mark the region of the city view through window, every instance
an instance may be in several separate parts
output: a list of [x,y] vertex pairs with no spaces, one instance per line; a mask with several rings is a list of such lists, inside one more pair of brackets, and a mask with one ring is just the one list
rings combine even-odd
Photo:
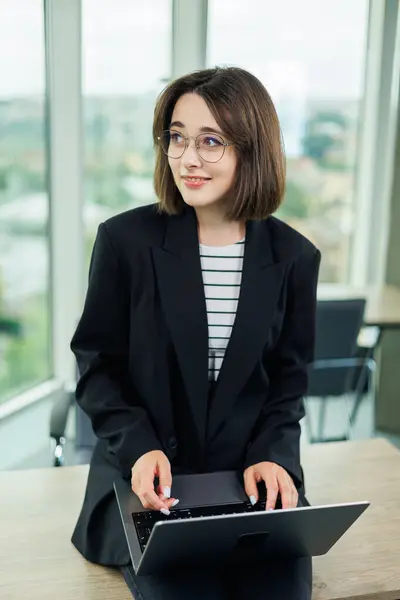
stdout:
[[45,129],[45,69],[43,5],[41,0],[25,0],[15,3],[11,0],[2,2],[0,24],[0,270],[0,403],[11,396],[47,379],[51,375],[50,336],[48,203],[46,166]]
[[368,14],[368,0],[324,2],[309,0],[295,2],[291,0],[251,0],[235,3],[235,11],[230,0],[209,0],[207,64],[234,64],[250,70],[264,83],[276,105],[282,128],[287,160],[287,187],[285,200],[277,215],[312,240],[322,251],[320,282],[344,283],[348,277],[353,235],[355,226],[355,182],[364,91]]

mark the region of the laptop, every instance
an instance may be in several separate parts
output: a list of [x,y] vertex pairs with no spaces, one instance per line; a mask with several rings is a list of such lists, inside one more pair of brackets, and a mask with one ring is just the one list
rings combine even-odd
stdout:
[[300,498],[296,509],[282,509],[279,496],[275,511],[265,512],[265,485],[259,485],[259,502],[253,507],[245,492],[242,476],[233,470],[202,474],[178,475],[173,476],[172,496],[181,500],[168,516],[144,508],[126,480],[118,480],[113,483],[134,570],[137,575],[146,575],[177,570],[183,567],[194,568],[219,564],[232,565],[248,562],[262,562],[271,557],[296,557],[324,555],[334,545],[369,506],[368,501],[352,503],[318,506],[310,506],[305,497]]

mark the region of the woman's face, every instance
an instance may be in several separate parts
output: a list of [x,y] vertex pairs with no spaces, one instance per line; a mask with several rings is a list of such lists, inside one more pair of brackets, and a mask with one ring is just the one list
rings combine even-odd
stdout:
[[237,159],[233,145],[225,147],[223,157],[217,162],[208,162],[201,157],[196,149],[195,137],[209,131],[209,136],[202,136],[200,154],[211,160],[219,156],[223,149],[219,142],[221,138],[227,143],[232,141],[227,139],[215,120],[206,103],[200,96],[194,93],[187,93],[180,97],[174,108],[169,129],[174,131],[171,141],[172,145],[179,146],[184,142],[183,137],[190,137],[189,143],[181,158],[167,158],[176,184],[185,203],[194,208],[215,207],[219,204],[223,206],[228,199],[227,195],[233,185],[237,163]]

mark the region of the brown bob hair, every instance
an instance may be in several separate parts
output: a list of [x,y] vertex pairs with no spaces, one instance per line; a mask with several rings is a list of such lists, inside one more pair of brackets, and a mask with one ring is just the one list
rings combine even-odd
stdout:
[[243,69],[235,67],[217,67],[194,72],[181,77],[170,83],[159,96],[155,107],[153,127],[153,139],[156,150],[156,162],[154,174],[154,188],[159,201],[159,209],[168,214],[179,214],[184,206],[184,201],[174,181],[167,157],[162,150],[157,137],[165,130],[169,128],[175,104],[182,95],[188,93],[196,93],[204,100],[224,134],[234,145],[238,160],[237,173],[232,189],[233,203],[228,207],[227,216],[228,220],[258,220],[265,219],[277,210],[283,199],[285,191],[285,158],[281,130],[276,110],[269,94],[262,84],[255,76]]

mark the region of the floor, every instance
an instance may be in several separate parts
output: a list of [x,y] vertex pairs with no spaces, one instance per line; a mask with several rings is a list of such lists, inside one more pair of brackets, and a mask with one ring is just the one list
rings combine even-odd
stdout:
[[[385,437],[400,449],[400,435],[392,435],[374,430],[374,406],[371,398],[366,395],[360,408],[355,427],[350,429],[350,439],[364,439],[374,437]],[[348,427],[349,419],[353,398],[346,399],[330,399],[327,403],[323,435],[330,437],[342,436]],[[319,413],[321,403],[320,399],[307,399],[307,417],[302,422],[302,430],[301,445],[309,444],[308,432],[310,428],[306,425],[311,425],[313,436],[317,433]],[[35,455],[14,468],[39,468],[52,466],[52,448],[49,440],[48,445]],[[71,465],[77,463],[73,440],[68,440],[65,449],[65,465]],[[308,418],[310,423],[305,423]]]

